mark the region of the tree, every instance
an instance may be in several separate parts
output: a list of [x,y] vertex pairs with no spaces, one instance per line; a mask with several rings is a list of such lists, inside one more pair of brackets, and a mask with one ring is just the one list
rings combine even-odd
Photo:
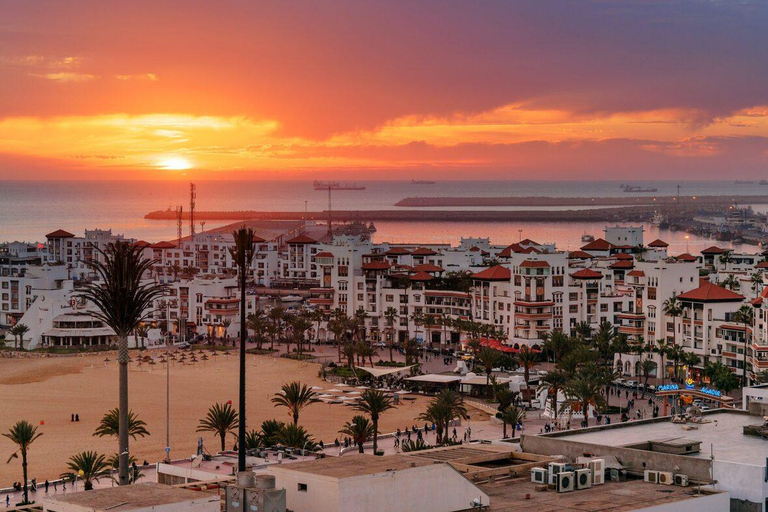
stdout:
[[705,366],[703,373],[710,381],[713,386],[726,394],[738,387],[738,379],[729,367],[719,362],[708,362]]
[[253,313],[249,314],[246,321],[247,329],[254,331],[254,338],[256,342],[258,350],[261,350],[265,335],[268,330],[268,321],[264,311],[258,309]]
[[542,346],[542,350],[553,355],[554,362],[556,363],[568,352],[569,352],[573,345],[573,341],[566,334],[561,331],[552,331],[545,334],[544,340]]
[[28,462],[27,457],[31,444],[43,434],[37,432],[37,427],[32,425],[25,420],[20,420],[6,433],[1,434],[12,441],[17,447],[17,451],[10,456],[8,462],[15,458],[18,458],[18,453],[21,452],[23,480],[22,478],[23,494],[23,505],[29,503],[27,480],[28,482]]
[[573,328],[576,336],[582,340],[587,341],[591,339],[593,330],[590,324],[585,321],[583,321],[576,324]]
[[[114,408],[105,413],[93,435],[99,437],[112,436],[119,437],[119,412],[118,408]],[[128,430],[129,436],[135,440],[139,437],[149,436],[150,434],[146,427],[146,423],[142,420],[131,410],[128,415]]]
[[260,435],[265,445],[271,446],[278,443],[278,433],[285,427],[285,423],[272,418],[271,420],[266,420],[262,422]]
[[570,406],[572,410],[580,410],[583,414],[585,422],[585,426],[589,426],[589,406],[591,405],[597,408],[601,408],[605,406],[605,401],[601,393],[602,383],[587,372],[582,372],[577,377],[568,381],[564,388],[565,401],[564,406]]
[[[524,370],[524,378],[527,389],[528,387],[528,383],[530,379],[530,370],[538,363],[539,357],[538,353],[534,352],[529,346],[522,346],[517,356],[517,360]],[[532,403],[532,397],[530,393],[528,393],[529,397],[529,403]]]
[[673,321],[673,331],[672,344],[675,345],[676,343],[676,336],[677,332],[676,325],[676,321],[677,317],[681,316],[683,311],[682,306],[676,297],[671,297],[663,302],[663,311],[666,316],[672,317]]
[[105,456],[94,451],[85,451],[71,456],[67,464],[69,471],[62,473],[61,477],[75,480],[78,476],[82,478],[84,483],[84,490],[88,491],[93,489],[93,482],[98,480],[110,467],[109,463],[106,461]]
[[239,428],[239,418],[237,412],[230,403],[216,403],[209,409],[205,418],[200,421],[196,431],[199,432],[211,432],[220,437],[221,451],[226,450],[225,441],[227,435]]
[[749,351],[750,343],[750,338],[749,333],[753,323],[754,323],[754,307],[750,304],[744,304],[734,313],[733,317],[734,321],[744,325],[744,341],[743,364],[743,375],[742,382],[743,386],[748,386],[750,382],[748,374],[747,355]]
[[[141,472],[141,468],[136,465],[137,461],[133,455],[130,455],[128,460],[129,468],[129,483],[136,483],[140,479],[145,475]],[[119,458],[118,454],[112,454],[106,461],[109,467],[114,471],[119,471]],[[113,477],[110,478],[114,481]]]
[[501,353],[498,351],[489,347],[483,346],[477,354],[476,357],[477,362],[482,366],[487,378],[487,388],[490,384],[490,377],[494,368],[498,365],[501,359]]
[[274,306],[270,311],[268,315],[271,325],[271,342],[270,349],[274,349],[274,342],[282,338],[282,330],[283,322],[286,317],[286,311],[280,306]]
[[119,240],[109,244],[105,250],[97,248],[100,257],[87,261],[86,265],[98,275],[98,280],[87,283],[80,295],[94,304],[97,308],[91,314],[115,331],[118,341],[119,392],[119,452],[121,459],[119,474],[119,485],[129,485],[128,467],[129,447],[128,415],[129,411],[128,398],[128,337],[150,314],[154,301],[162,297],[165,288],[150,280],[144,282],[143,277],[150,272],[155,261],[144,259],[142,249],[135,245],[126,241]]
[[389,333],[389,337],[387,345],[389,350],[390,361],[394,361],[393,356],[393,349],[396,342],[395,335],[395,321],[398,316],[398,310],[391,306],[387,308],[384,314],[386,319]]
[[293,316],[290,321],[290,324],[294,340],[297,345],[297,350],[300,354],[303,350],[304,338],[307,330],[312,329],[312,322],[307,316],[300,314]]
[[141,349],[145,348],[145,344],[144,341],[148,336],[149,331],[149,327],[145,324],[141,324],[135,329],[134,334],[141,342]]
[[16,341],[16,349],[22,349],[23,347],[24,335],[30,330],[28,326],[22,323],[18,323],[11,328],[10,332],[14,337]]
[[359,341],[364,341],[366,338],[366,327],[365,323],[368,315],[364,308],[360,307],[355,311],[354,316],[354,333],[358,340]]
[[436,442],[438,445],[447,443],[449,439],[449,432],[450,422],[457,418],[465,419],[468,418],[467,410],[463,402],[463,397],[455,391],[448,389],[444,389],[430,401],[425,411],[416,418],[419,420],[434,423],[436,431]]
[[334,335],[334,341],[337,347],[338,353],[338,362],[341,363],[342,359],[342,348],[346,341],[346,336],[349,330],[350,322],[345,312],[339,308],[337,308],[331,313],[331,318],[328,323],[328,328]]
[[374,389],[366,389],[360,396],[356,409],[370,416],[373,426],[373,450],[375,455],[377,452],[378,424],[381,414],[396,407],[392,403],[392,399],[381,391]]
[[763,277],[761,273],[753,273],[750,277],[750,281],[752,285],[752,290],[758,294],[762,291],[763,285]]
[[287,424],[277,433],[277,439],[278,443],[286,447],[291,447],[299,449],[308,449],[313,452],[316,448],[316,444],[313,437],[302,427],[295,424]]
[[567,381],[566,377],[562,370],[556,369],[547,372],[541,380],[539,387],[546,386],[549,388],[548,393],[551,399],[551,409],[554,416],[558,415],[557,406],[557,402],[558,392],[563,388]]
[[377,354],[376,348],[363,341],[361,341],[355,344],[355,350],[358,356],[358,358],[362,360],[362,366],[365,366],[365,361],[367,357],[372,367],[374,367],[372,358]]
[[640,365],[641,372],[643,376],[644,380],[644,384],[643,395],[644,397],[644,393],[648,388],[648,381],[651,373],[655,370],[657,366],[655,362],[650,359],[644,359]]
[[[418,311],[413,311],[415,312],[411,314],[410,319],[416,327],[416,335],[415,337],[417,341],[419,337],[419,328],[424,325],[426,321],[426,317],[422,312]],[[425,344],[427,340],[422,340],[422,343]]]
[[317,308],[311,311],[310,310],[308,317],[311,321],[315,323],[316,327],[315,336],[316,342],[320,342],[320,333],[321,323],[325,318],[325,314],[323,310],[319,308]]
[[676,380],[680,379],[679,371],[679,367],[680,363],[684,358],[686,353],[684,347],[677,345],[673,345],[667,347],[666,353],[669,359],[673,360],[674,372],[674,376]]
[[305,384],[303,384],[298,381],[294,381],[283,385],[280,392],[276,393],[272,400],[275,405],[287,408],[292,417],[294,425],[298,424],[299,415],[301,410],[310,405],[320,401],[316,398],[317,394],[313,391]]
[[738,288],[739,288],[739,282],[737,278],[732,274],[729,274],[727,278],[722,282],[722,285],[732,291]]
[[497,418],[501,420],[503,425],[503,437],[507,438],[507,425],[511,425],[513,430],[513,438],[515,431],[516,425],[521,424],[525,417],[526,413],[522,408],[511,405],[505,409],[496,414]]
[[364,454],[364,444],[368,438],[373,436],[374,428],[370,420],[364,416],[360,415],[355,415],[350,422],[346,422],[343,428],[338,432],[344,435],[348,436],[352,439],[353,443],[357,445],[360,453]]

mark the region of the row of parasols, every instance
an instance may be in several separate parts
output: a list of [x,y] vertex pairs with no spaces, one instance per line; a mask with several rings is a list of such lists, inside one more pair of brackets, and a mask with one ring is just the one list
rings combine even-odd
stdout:
[[[218,357],[222,355],[226,356],[230,356],[232,352],[226,351],[211,351],[210,355],[202,350],[197,352],[193,351],[188,352],[166,351],[155,357],[148,355],[143,356],[139,355],[135,357],[129,357],[128,363],[136,363],[138,368],[145,364],[152,366],[158,364],[174,363],[187,364],[195,364],[201,361],[204,362],[214,357]],[[105,365],[112,360],[108,357],[104,359]]]
[[[316,398],[325,403],[332,404],[355,405],[360,398],[363,391],[370,388],[367,386],[359,386],[353,387],[347,384],[341,383],[337,383],[334,388],[327,389],[317,386],[312,386],[310,389],[316,393]],[[404,391],[397,391],[396,394],[407,394],[410,392]]]

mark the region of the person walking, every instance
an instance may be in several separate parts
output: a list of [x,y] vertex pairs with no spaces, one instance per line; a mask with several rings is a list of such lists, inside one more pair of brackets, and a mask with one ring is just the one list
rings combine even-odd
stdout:
[[44,483],[45,493],[48,493],[49,489],[49,482],[47,478]]

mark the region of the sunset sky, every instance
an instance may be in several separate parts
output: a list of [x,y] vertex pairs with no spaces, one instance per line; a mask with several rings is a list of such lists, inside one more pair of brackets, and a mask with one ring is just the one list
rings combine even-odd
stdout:
[[476,1],[368,1],[364,0],[252,1],[0,1],[0,179],[265,178],[409,179],[416,177],[446,179],[722,179],[767,177],[768,143],[768,5],[761,1],[714,0]]

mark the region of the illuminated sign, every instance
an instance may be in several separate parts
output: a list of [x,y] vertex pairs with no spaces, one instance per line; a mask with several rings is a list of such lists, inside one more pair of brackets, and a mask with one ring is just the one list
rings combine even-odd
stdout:
[[679,386],[676,384],[668,384],[666,385],[658,386],[657,391],[674,391],[679,389]]
[[690,378],[688,378],[685,382],[686,389],[693,389],[695,388],[695,384],[693,380]]
[[721,392],[718,390],[711,389],[706,387],[700,388],[700,392],[709,395],[716,397],[721,397]]

